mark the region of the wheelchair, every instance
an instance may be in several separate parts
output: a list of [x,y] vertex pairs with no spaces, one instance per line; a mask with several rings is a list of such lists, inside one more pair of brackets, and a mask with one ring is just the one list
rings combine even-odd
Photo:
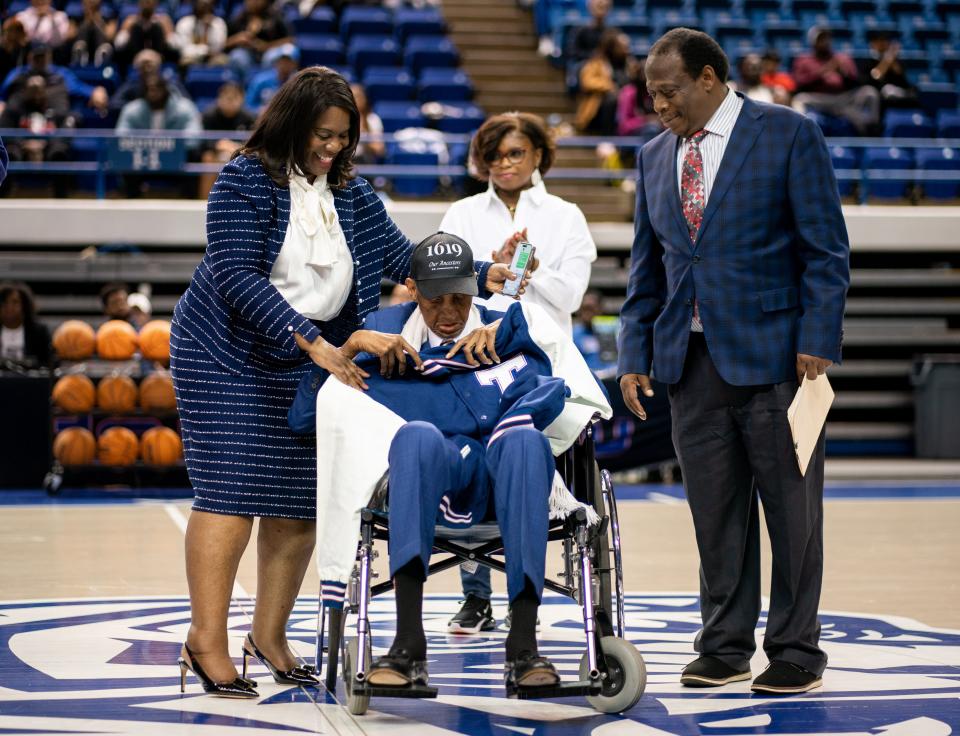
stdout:
[[[575,499],[594,508],[601,522],[591,524],[583,507],[564,519],[550,521],[548,541],[562,540],[563,570],[559,581],[547,579],[543,587],[573,599],[581,606],[586,649],[579,663],[579,680],[550,686],[508,689],[507,698],[532,699],[584,696],[590,705],[602,713],[620,713],[637,704],[646,687],[646,668],[640,652],[624,638],[624,602],[621,545],[615,495],[609,472],[600,470],[595,460],[592,427],[586,427],[572,447],[557,458],[557,468]],[[326,609],[321,596],[317,628],[317,670],[326,651],[325,686],[330,693],[336,692],[338,666],[341,662],[348,712],[360,716],[367,711],[371,697],[435,698],[438,689],[430,686],[378,687],[367,684],[366,673],[372,662],[372,638],[368,610],[371,598],[393,589],[390,581],[373,584],[372,561],[377,555],[373,542],[389,538],[389,524],[386,510],[387,489],[386,476],[379,483],[367,507],[362,512],[357,561],[349,581],[343,609]],[[446,558],[430,560],[428,576],[468,561],[504,572],[503,545],[495,520],[460,531],[438,526],[433,553],[446,553]],[[356,636],[345,637],[346,614],[356,614]]]

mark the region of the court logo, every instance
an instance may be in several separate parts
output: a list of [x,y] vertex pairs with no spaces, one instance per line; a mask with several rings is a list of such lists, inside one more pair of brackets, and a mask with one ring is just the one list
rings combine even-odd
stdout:
[[[191,675],[185,696],[180,694],[176,660],[189,624],[189,604],[181,597],[0,603],[0,733],[27,732],[138,734],[220,734],[226,726],[235,734],[287,731],[298,733],[392,734],[416,731],[418,723],[429,724],[429,734],[505,735],[515,733],[545,736],[574,734],[663,736],[701,733],[732,734],[868,734],[872,736],[947,736],[960,730],[960,632],[934,629],[907,619],[836,613],[823,614],[822,642],[831,660],[822,689],[800,696],[780,699],[750,694],[748,681],[712,691],[687,690],[678,684],[679,670],[693,657],[692,641],[700,623],[696,596],[629,594],[626,603],[626,636],[643,653],[648,673],[646,692],[636,707],[621,716],[597,713],[583,698],[543,702],[506,700],[502,687],[503,629],[468,638],[446,635],[446,623],[460,605],[454,596],[430,596],[424,602],[431,682],[441,690],[437,702],[374,698],[367,715],[354,719],[340,705],[342,683],[335,694],[274,684],[263,667],[253,669],[262,697],[249,702],[206,697]],[[564,598],[548,597],[541,609],[540,646],[567,679],[574,679],[584,647],[579,609]],[[301,599],[291,620],[291,637],[299,654],[312,661],[317,599]],[[377,598],[371,609],[375,655],[389,646],[396,628],[392,600]],[[248,628],[253,603],[242,603],[231,610],[230,627],[235,655]],[[506,601],[494,601],[495,615],[502,620]],[[765,665],[761,654],[752,664],[755,674]]]

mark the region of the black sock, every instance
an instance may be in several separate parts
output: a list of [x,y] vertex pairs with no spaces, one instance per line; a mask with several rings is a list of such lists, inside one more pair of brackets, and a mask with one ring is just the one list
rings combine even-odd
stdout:
[[538,654],[536,638],[536,623],[539,601],[536,591],[531,581],[527,578],[524,590],[511,601],[511,627],[505,643],[507,660],[515,660],[520,654],[527,652],[535,656]]
[[426,659],[426,642],[423,628],[422,609],[424,574],[422,561],[416,557],[397,571],[393,578],[395,590],[397,613],[397,633],[391,651],[398,649],[406,649],[415,661]]

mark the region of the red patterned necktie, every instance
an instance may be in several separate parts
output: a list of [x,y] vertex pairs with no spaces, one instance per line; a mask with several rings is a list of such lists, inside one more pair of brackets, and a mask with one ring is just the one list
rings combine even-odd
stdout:
[[[702,220],[705,206],[704,166],[700,148],[700,144],[707,134],[707,130],[700,130],[688,138],[689,145],[683,161],[681,181],[681,201],[683,213],[691,241],[695,241]],[[700,321],[698,305],[695,299],[694,306],[693,323],[697,332],[702,330],[702,325]]]

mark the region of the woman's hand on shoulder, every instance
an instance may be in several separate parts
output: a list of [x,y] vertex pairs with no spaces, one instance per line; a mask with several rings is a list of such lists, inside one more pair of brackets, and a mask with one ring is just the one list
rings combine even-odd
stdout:
[[350,336],[344,346],[344,351],[352,357],[361,352],[366,352],[380,357],[381,367],[380,374],[385,377],[392,376],[395,369],[402,375],[406,372],[407,366],[406,356],[409,356],[413,361],[417,370],[422,369],[422,361],[417,351],[400,334],[392,334],[369,330],[358,330]]
[[489,365],[501,362],[495,350],[496,331],[503,320],[499,319],[494,322],[473,330],[467,335],[461,338],[454,344],[445,357],[449,359],[462,350],[464,357],[469,365],[474,366],[480,364]]
[[369,388],[363,379],[369,377],[369,374],[356,365],[346,350],[336,348],[321,337],[317,337],[314,341],[310,342],[297,333],[295,337],[298,346],[308,354],[315,364],[328,371],[346,385],[363,390]]

